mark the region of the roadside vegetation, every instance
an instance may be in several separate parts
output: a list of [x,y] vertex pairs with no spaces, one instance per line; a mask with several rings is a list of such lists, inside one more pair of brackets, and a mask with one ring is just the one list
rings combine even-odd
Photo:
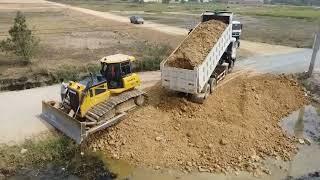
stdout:
[[21,176],[25,178],[50,179],[67,179],[71,176],[75,176],[82,179],[112,179],[117,176],[107,170],[102,160],[100,160],[96,154],[85,150],[68,138],[64,136],[46,136],[46,139],[36,140],[28,140],[20,145],[0,145],[0,176],[7,178],[14,176]]
[[151,71],[160,70],[160,64],[163,59],[164,59],[168,56],[172,49],[168,45],[162,44],[156,44],[145,42],[138,42],[136,46],[137,50],[137,51],[141,56],[134,64],[134,69],[137,71]]
[[46,140],[42,140],[36,141],[26,140],[23,144],[10,146],[11,145],[0,145],[0,172],[7,176],[13,174],[15,170],[24,167],[29,167],[40,168],[45,166],[49,162],[55,165],[64,165],[69,157],[74,155],[78,151],[80,154],[79,150],[73,142],[65,137],[61,137],[47,136]]
[[[100,73],[100,63],[96,61],[95,63],[75,64],[61,64],[54,67],[50,67],[43,65],[32,64],[28,66],[28,74],[32,74],[32,77],[29,78],[25,76],[16,79],[8,78],[0,78],[0,91],[9,90],[17,90],[26,89],[59,83],[61,78],[65,81],[78,81],[86,77],[91,73],[96,74]],[[145,41],[139,41],[134,44],[134,47],[131,52],[133,52],[136,57],[137,61],[133,63],[134,71],[138,72],[145,71],[152,71],[160,69],[160,63],[163,59],[167,57],[172,50],[170,46],[163,44],[153,43]]]
[[31,62],[31,58],[33,57],[36,52],[36,49],[38,45],[40,40],[34,36],[33,36],[32,32],[28,27],[26,21],[26,17],[19,11],[18,11],[14,20],[14,25],[10,28],[9,33],[10,37],[0,42],[0,50],[6,53],[13,53],[18,56],[21,61],[25,64],[29,64]]

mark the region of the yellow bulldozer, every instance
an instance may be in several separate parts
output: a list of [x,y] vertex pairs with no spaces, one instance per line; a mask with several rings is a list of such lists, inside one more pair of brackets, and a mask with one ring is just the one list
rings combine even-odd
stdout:
[[136,88],[141,84],[140,77],[135,73],[132,72],[132,63],[136,59],[132,56],[120,54],[113,55],[104,57],[100,60],[101,66],[100,74],[93,76],[92,74],[88,77],[78,82],[70,81],[66,88],[66,92],[61,102],[51,101],[42,101],[42,112],[41,117],[49,123],[80,144],[84,140],[91,134],[111,126],[119,122],[126,113],[138,106],[143,106],[146,100],[146,93]]

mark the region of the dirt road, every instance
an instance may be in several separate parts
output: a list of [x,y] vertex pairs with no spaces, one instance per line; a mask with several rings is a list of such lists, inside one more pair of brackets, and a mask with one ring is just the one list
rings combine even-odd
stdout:
[[[39,118],[41,111],[41,100],[59,100],[60,86],[58,85],[44,87],[31,89],[19,91],[13,91],[0,93],[1,103],[0,101],[1,116],[0,120],[1,124],[0,129],[0,143],[12,144],[22,142],[26,138],[34,136],[45,132],[52,128],[52,127],[45,122]],[[145,72],[140,74],[142,80],[143,88],[151,87],[160,80],[160,72]]]

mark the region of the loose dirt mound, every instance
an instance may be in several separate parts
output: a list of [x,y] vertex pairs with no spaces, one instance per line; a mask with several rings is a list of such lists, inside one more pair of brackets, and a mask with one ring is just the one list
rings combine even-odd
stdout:
[[192,103],[183,98],[165,91],[157,85],[149,90],[150,100],[149,105],[136,111],[118,125],[93,137],[89,147],[98,149],[115,158],[125,160],[135,165],[142,166],[180,169],[186,171],[199,170],[197,171],[219,172],[245,170],[252,172],[260,171],[269,172],[260,165],[260,161],[267,156],[272,156],[286,160],[290,160],[290,155],[296,151],[293,141],[284,134],[278,124],[280,119],[305,104],[307,101],[301,88],[295,81],[283,76],[268,75],[264,76],[253,76],[244,75],[235,78],[219,88],[203,105]]
[[192,69],[197,66],[201,64],[212,48],[216,43],[225,29],[227,25],[220,21],[210,20],[199,25],[192,33],[189,37],[187,37],[178,49],[174,55],[170,56],[168,62],[168,66],[187,69]]

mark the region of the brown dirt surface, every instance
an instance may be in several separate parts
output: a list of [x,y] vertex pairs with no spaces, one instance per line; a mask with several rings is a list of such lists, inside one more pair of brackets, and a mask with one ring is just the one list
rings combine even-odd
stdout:
[[175,53],[170,56],[167,62],[168,66],[187,69],[192,69],[197,66],[200,65],[214,46],[226,28],[227,25],[220,21],[210,20],[199,25],[182,43]]
[[269,172],[260,162],[268,156],[285,160],[290,160],[291,156],[297,150],[294,144],[294,138],[287,137],[278,124],[279,120],[308,102],[300,85],[293,79],[287,76],[269,75],[259,75],[251,76],[244,74],[227,81],[224,85],[217,88],[215,94],[211,95],[204,104],[195,104],[177,95],[163,90],[159,85],[152,87],[149,91],[149,102],[147,106],[136,110],[123,121],[117,125],[105,131],[99,132],[90,139],[88,144],[88,148],[99,150],[116,159],[122,159],[134,165],[155,168],[172,168],[184,171],[219,172],[245,170],[251,172]]

